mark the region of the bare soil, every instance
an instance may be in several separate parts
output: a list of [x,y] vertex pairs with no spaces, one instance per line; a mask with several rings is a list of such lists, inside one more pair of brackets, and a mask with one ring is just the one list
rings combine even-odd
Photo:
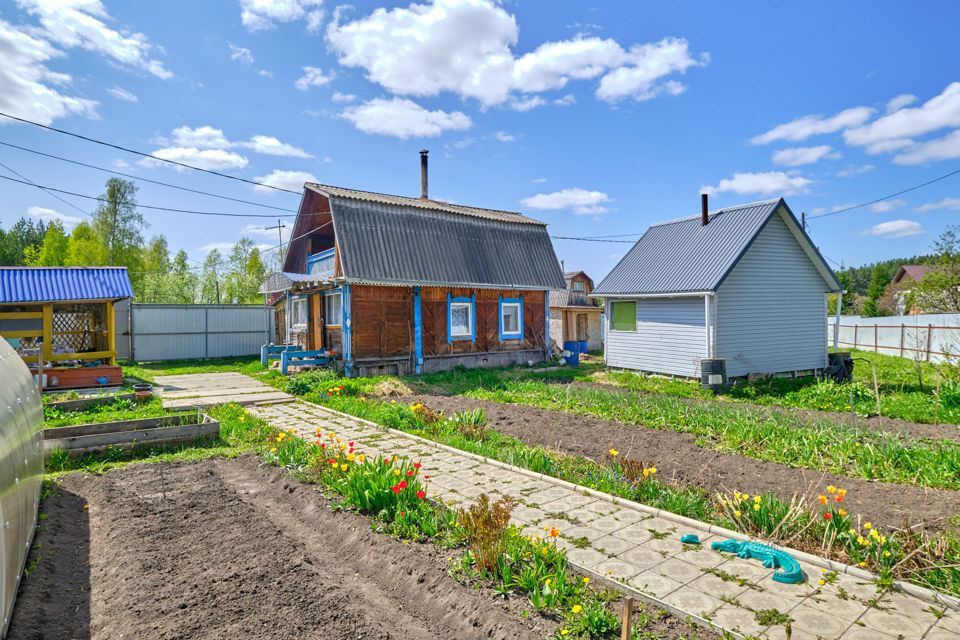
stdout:
[[312,486],[299,483],[280,470],[259,466],[256,457],[188,464],[140,464],[99,477],[76,474],[65,477],[57,494],[44,501],[45,519],[32,553],[40,562],[23,583],[10,628],[10,639],[235,638],[402,638],[406,640],[445,638],[544,638],[555,631],[556,623],[544,617],[519,615],[529,602],[495,600],[491,593],[459,584],[448,573],[449,556],[430,545],[404,544],[371,531],[368,518],[329,509],[330,503]]
[[430,407],[448,413],[476,408],[483,408],[491,428],[532,445],[544,446],[568,454],[601,460],[610,448],[617,448],[622,455],[653,463],[661,480],[679,486],[699,486],[710,492],[740,490],[751,494],[768,492],[788,501],[795,495],[803,495],[812,501],[830,484],[848,489],[845,506],[849,512],[891,528],[913,526],[932,531],[948,527],[950,518],[960,513],[960,492],[878,482],[773,463],[705,449],[697,445],[693,436],[669,430],[650,429],[630,424],[526,406],[471,399],[460,396],[427,396],[407,399],[411,402],[419,400]]

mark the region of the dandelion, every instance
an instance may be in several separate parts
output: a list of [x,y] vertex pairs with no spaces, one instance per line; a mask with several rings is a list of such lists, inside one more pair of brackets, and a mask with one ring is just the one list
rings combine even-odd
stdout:
[[574,614],[579,614],[582,610],[582,606],[578,604],[576,604],[571,608],[571,612]]
[[616,457],[619,455],[619,451],[613,448],[609,449],[609,455],[612,457]]
[[859,567],[864,568],[866,567],[866,562],[864,561],[862,561],[858,563],[858,565]]
[[822,586],[826,584],[826,581],[823,579],[819,579],[818,582],[819,585]]
[[589,584],[590,580],[590,578],[589,577],[585,577],[582,579],[582,583],[585,585]]
[[566,636],[569,634],[569,630],[567,629],[562,629],[560,632],[561,636]]
[[270,452],[271,453],[276,453],[277,451],[277,447],[271,447]]
[[544,583],[546,587],[547,586],[550,586],[552,581],[550,578],[547,578]]

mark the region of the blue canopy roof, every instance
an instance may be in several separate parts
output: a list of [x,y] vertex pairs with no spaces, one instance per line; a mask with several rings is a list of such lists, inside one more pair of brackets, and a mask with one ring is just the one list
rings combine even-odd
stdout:
[[0,304],[103,300],[115,300],[132,297],[133,293],[126,267],[1,267],[0,272]]

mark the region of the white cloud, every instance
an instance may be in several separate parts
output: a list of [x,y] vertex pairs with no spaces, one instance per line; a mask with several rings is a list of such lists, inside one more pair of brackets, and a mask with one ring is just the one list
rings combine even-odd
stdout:
[[[204,169],[221,171],[231,169],[238,169],[247,166],[248,160],[243,156],[234,152],[221,149],[199,149],[195,147],[167,147],[153,151],[152,155],[162,159],[186,164]],[[170,166],[168,164],[149,158],[144,158],[137,163],[143,166],[148,167]],[[182,167],[174,167],[179,171],[187,171]]]
[[549,180],[545,177],[542,177],[531,180],[532,183],[537,184],[541,183],[545,183]]
[[301,67],[305,74],[295,81],[294,86],[301,91],[306,91],[312,87],[320,87],[325,85],[332,81],[335,77],[333,71],[327,76],[321,68],[309,66]]
[[917,165],[949,159],[960,158],[960,128],[943,137],[913,145],[893,157],[893,162],[902,165]]
[[516,140],[515,136],[504,131],[497,131],[494,135],[495,139],[501,142],[512,142]]
[[206,125],[194,128],[185,125],[172,130],[173,137],[172,141],[175,146],[204,148],[209,149],[228,149],[235,145],[228,140],[222,130]]
[[857,205],[850,203],[843,203],[828,208],[824,207],[818,207],[811,209],[811,215],[816,216],[822,215],[826,213],[834,213],[843,210],[849,209]]
[[960,127],[960,82],[954,82],[949,85],[938,95],[917,107],[903,108],[881,117],[866,125],[850,129],[843,134],[846,142],[851,145],[868,147],[891,141],[903,141],[948,127]]
[[257,72],[259,76],[267,78],[273,78],[274,74],[273,73],[266,69],[261,69]]
[[656,43],[635,45],[627,49],[612,39],[578,36],[568,40],[543,43],[530,52],[516,58],[512,49],[518,43],[519,29],[516,18],[494,0],[435,0],[391,9],[379,8],[365,17],[342,24],[337,15],[327,29],[327,41],[344,66],[362,68],[369,79],[397,95],[432,96],[448,91],[466,99],[475,99],[485,106],[524,102],[530,95],[565,87],[569,82],[601,78],[596,95],[605,100],[614,101],[629,97],[642,100],[663,93],[677,93],[683,89],[676,81],[665,81],[666,76],[682,72],[690,66],[707,63],[706,55],[694,59],[685,40],[670,37]]
[[867,173],[874,170],[875,166],[871,164],[865,164],[863,165],[850,165],[837,172],[837,177],[850,177]]
[[261,135],[254,135],[249,142],[238,143],[238,146],[250,149],[258,153],[269,155],[302,158],[311,158],[313,156],[305,151],[294,146],[280,141],[276,137]]
[[705,54],[697,58],[692,55],[687,40],[675,38],[665,38],[659,42],[634,46],[629,50],[627,64],[614,69],[602,78],[596,93],[597,97],[609,102],[614,102],[626,98],[631,98],[637,101],[649,100],[660,95],[678,95],[685,90],[685,86],[677,80],[660,81],[667,76],[677,73],[684,73],[689,67],[706,65],[710,58]]
[[272,29],[276,27],[277,23],[288,23],[306,19],[308,31],[317,31],[320,27],[323,19],[322,0],[240,0],[242,24],[251,31],[259,31]]
[[231,43],[227,43],[230,51],[230,57],[232,61],[238,61],[244,64],[250,65],[254,62],[254,58],[250,49],[238,46]]
[[546,100],[539,96],[527,96],[511,98],[508,103],[509,108],[518,112],[526,112],[542,106],[546,104]]
[[368,133],[397,137],[403,139],[414,137],[436,137],[448,130],[460,131],[469,129],[472,125],[471,119],[461,112],[430,111],[410,100],[397,98],[391,99],[376,98],[357,106],[346,109],[340,116],[352,123],[358,130]]
[[891,200],[886,200],[869,205],[869,211],[876,213],[884,213],[889,212],[906,205],[906,201],[902,199],[895,199]]
[[105,24],[112,19],[100,0],[17,0],[18,5],[27,12],[37,17],[44,30],[44,36],[65,47],[78,47],[105,55],[121,65],[142,69],[161,79],[171,79],[174,74],[165,68],[162,62],[151,57],[151,51],[156,48],[143,33],[116,31]]
[[200,247],[200,251],[205,255],[210,254],[213,250],[217,250],[221,254],[228,254],[233,247],[235,243],[229,242],[214,242],[212,243],[205,244]]
[[526,207],[539,210],[562,210],[571,209],[577,214],[599,214],[604,213],[609,210],[604,205],[612,201],[606,193],[599,191],[590,191],[580,188],[569,188],[550,193],[540,193],[523,199],[519,202]]
[[718,193],[731,192],[739,194],[784,195],[791,195],[803,192],[812,181],[801,176],[792,176],[782,172],[762,172],[760,173],[735,173],[732,178],[723,179],[716,187],[708,186],[701,187],[701,192],[713,195]]
[[815,135],[831,133],[861,125],[869,119],[875,111],[870,107],[854,107],[840,112],[830,117],[824,117],[820,115],[807,115],[784,124],[779,125],[762,134],[751,139],[751,144],[760,145],[780,140],[795,141],[801,141]]
[[335,90],[331,98],[334,102],[347,103],[353,102],[358,98],[354,94],[342,93]]
[[889,113],[899,110],[915,102],[918,98],[917,96],[910,94],[901,94],[889,100],[886,105],[886,112]]
[[139,103],[139,97],[129,91],[118,86],[114,86],[106,90],[109,94],[117,99],[133,103]]
[[47,223],[58,221],[66,228],[71,228],[81,222],[83,218],[76,216],[72,216],[64,214],[52,209],[36,206],[32,206],[27,209],[27,215],[34,218],[41,220]]
[[866,235],[887,238],[903,238],[918,235],[924,233],[925,231],[921,224],[915,221],[901,219],[877,224],[868,229],[864,230],[861,234]]
[[[302,171],[277,170],[273,170],[270,174],[254,178],[254,181],[282,189],[287,189],[293,191],[302,191],[304,183],[309,182],[318,182],[317,178],[311,173]],[[275,190],[265,186],[258,185],[253,187],[256,191],[264,193],[273,193]]]
[[915,209],[916,212],[925,212],[937,210],[947,210],[960,211],[960,198],[948,197],[940,201],[923,204]]
[[474,145],[478,140],[476,137],[468,137],[455,142],[450,145],[452,148],[460,150],[468,148]]
[[819,145],[821,146],[787,148],[778,150],[773,154],[772,159],[774,164],[790,166],[798,166],[816,163],[822,159],[837,159],[841,157],[840,153],[833,151],[832,147],[828,145]]
[[[96,118],[97,101],[61,94],[62,87],[68,86],[72,80],[69,75],[52,71],[44,64],[48,61],[64,55],[48,42],[17,28],[0,19],[0,107],[3,111],[48,125],[56,119],[75,114]],[[2,118],[0,124],[12,123],[10,119]]]
[[576,104],[576,98],[574,94],[570,93],[565,95],[560,98],[554,100],[553,103],[558,106],[570,106]]

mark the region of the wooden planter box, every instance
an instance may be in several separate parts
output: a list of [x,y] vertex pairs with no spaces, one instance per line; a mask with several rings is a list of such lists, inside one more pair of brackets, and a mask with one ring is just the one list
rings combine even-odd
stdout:
[[[116,366],[101,365],[90,367],[55,367],[44,369],[43,373],[47,376],[44,390],[65,390],[92,387],[102,387],[119,386],[123,383],[122,367]],[[96,379],[101,377],[106,377],[108,382],[104,385],[100,385]]]
[[74,454],[102,450],[110,446],[129,448],[140,445],[175,444],[195,441],[199,439],[216,439],[219,435],[219,423],[205,414],[190,413],[163,417],[43,429],[44,449],[46,453],[58,449]]
[[136,394],[132,392],[119,394],[98,396],[46,403],[43,408],[55,408],[64,411],[83,411],[93,407],[112,403],[119,400],[136,400]]

